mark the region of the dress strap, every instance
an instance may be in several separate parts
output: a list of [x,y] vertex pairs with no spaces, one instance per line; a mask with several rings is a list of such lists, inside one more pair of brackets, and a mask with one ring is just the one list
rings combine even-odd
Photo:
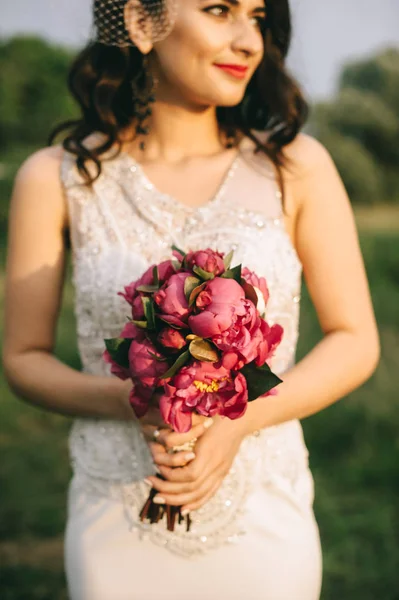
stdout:
[[248,138],[244,138],[240,144],[240,167],[237,171],[234,178],[234,185],[230,186],[229,190],[228,199],[229,203],[239,208],[244,208],[248,210],[263,214],[266,218],[277,219],[281,218],[284,213],[282,203],[282,195],[278,179],[277,169],[269,157],[262,151],[255,152],[256,146],[254,142]]

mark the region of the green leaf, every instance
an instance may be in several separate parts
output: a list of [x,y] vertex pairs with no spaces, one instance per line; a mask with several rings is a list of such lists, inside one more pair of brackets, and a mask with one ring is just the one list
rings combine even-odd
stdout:
[[210,273],[197,266],[194,266],[193,269],[194,272],[202,279],[206,281],[211,280],[215,278],[215,274],[214,273]]
[[280,384],[283,381],[271,371],[270,367],[266,364],[260,367],[256,366],[255,362],[251,362],[250,364],[244,366],[241,370],[247,381],[248,391],[248,401],[256,400],[260,396]]
[[230,269],[232,259],[234,254],[234,250],[231,250],[224,258],[223,260],[226,271]]
[[201,338],[197,338],[192,340],[189,346],[189,351],[193,357],[200,361],[213,362],[217,362],[219,359],[219,355],[215,347],[209,342]]
[[147,321],[137,320],[130,321],[138,327],[142,329],[147,329],[148,326]]
[[175,245],[174,244],[171,246],[172,250],[174,250],[181,254],[184,258],[186,256],[186,252],[183,251]]
[[155,266],[153,268],[153,278],[154,282],[153,285],[159,287],[159,273],[158,268],[159,267]]
[[188,303],[190,308],[195,303],[196,299],[199,294],[205,287],[207,283],[205,282],[193,289],[189,298]]
[[182,262],[178,261],[177,259],[173,258],[171,260],[173,267],[177,273],[178,272],[179,272],[182,266]]
[[153,293],[159,290],[159,285],[141,285],[136,288],[138,292]]
[[126,368],[130,367],[129,366],[128,354],[133,339],[117,338],[104,339],[104,341],[107,349],[112,359],[120,366]]
[[189,360],[190,356],[191,356],[189,351],[187,350],[181,354],[167,372],[158,378],[161,379],[165,379],[171,377],[173,377],[180,368]]
[[225,271],[226,272],[221,275],[221,277],[235,279],[241,286],[241,270],[242,266],[241,264],[234,267]]
[[146,297],[142,296],[142,302],[146,319],[147,321],[147,328],[151,330],[154,330],[156,326],[155,323],[155,315],[154,302],[151,297]]
[[244,290],[246,298],[252,301],[255,306],[256,307],[258,303],[258,297],[255,290],[253,286],[247,282],[244,278],[241,278],[241,285]]
[[201,284],[201,282],[198,278],[191,276],[190,276],[185,279],[184,286],[184,293],[186,297],[186,298],[188,302],[192,291],[199,285]]

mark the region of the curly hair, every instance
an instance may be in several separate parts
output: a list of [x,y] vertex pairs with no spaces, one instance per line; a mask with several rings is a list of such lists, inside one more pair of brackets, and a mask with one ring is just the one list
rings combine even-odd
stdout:
[[[101,174],[101,155],[116,145],[120,153],[122,146],[120,132],[134,124],[135,119],[133,106],[131,80],[143,79],[143,54],[134,46],[123,47],[107,46],[97,42],[90,42],[77,56],[71,66],[68,77],[68,87],[81,109],[81,118],[60,123],[51,131],[48,142],[50,146],[61,131],[69,130],[62,143],[64,149],[75,155],[77,167],[86,184],[91,185]],[[255,142],[255,152],[263,152],[276,166],[281,190],[285,195],[281,167],[287,163],[283,148],[294,139],[307,119],[308,106],[298,85],[286,69],[285,62],[291,39],[291,20],[289,0],[268,0],[266,24],[263,32],[264,44],[264,55],[247,88],[242,103],[232,107],[217,107],[217,116],[221,131],[232,131],[239,136],[246,136]],[[96,147],[87,148],[82,141],[93,132],[105,133],[105,140]],[[95,164],[97,173],[91,175],[85,164],[90,158]],[[267,136],[258,137],[256,132],[268,132]]]

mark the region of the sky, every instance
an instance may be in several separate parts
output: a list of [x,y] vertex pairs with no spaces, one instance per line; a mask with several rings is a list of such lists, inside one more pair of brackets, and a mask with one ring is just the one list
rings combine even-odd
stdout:
[[[320,99],[329,97],[336,88],[338,74],[343,63],[365,57],[387,46],[399,46],[399,0],[291,0],[293,15],[293,41],[288,64],[306,92],[311,99]],[[91,0],[0,0],[0,37],[6,37],[15,33],[37,33],[53,41],[72,46],[83,45],[90,30]]]

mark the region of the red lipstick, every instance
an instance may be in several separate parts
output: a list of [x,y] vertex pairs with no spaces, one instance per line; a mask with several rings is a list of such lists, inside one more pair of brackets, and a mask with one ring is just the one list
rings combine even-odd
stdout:
[[231,64],[222,64],[214,63],[215,66],[223,70],[227,73],[239,79],[244,79],[248,70],[248,67],[246,66]]

